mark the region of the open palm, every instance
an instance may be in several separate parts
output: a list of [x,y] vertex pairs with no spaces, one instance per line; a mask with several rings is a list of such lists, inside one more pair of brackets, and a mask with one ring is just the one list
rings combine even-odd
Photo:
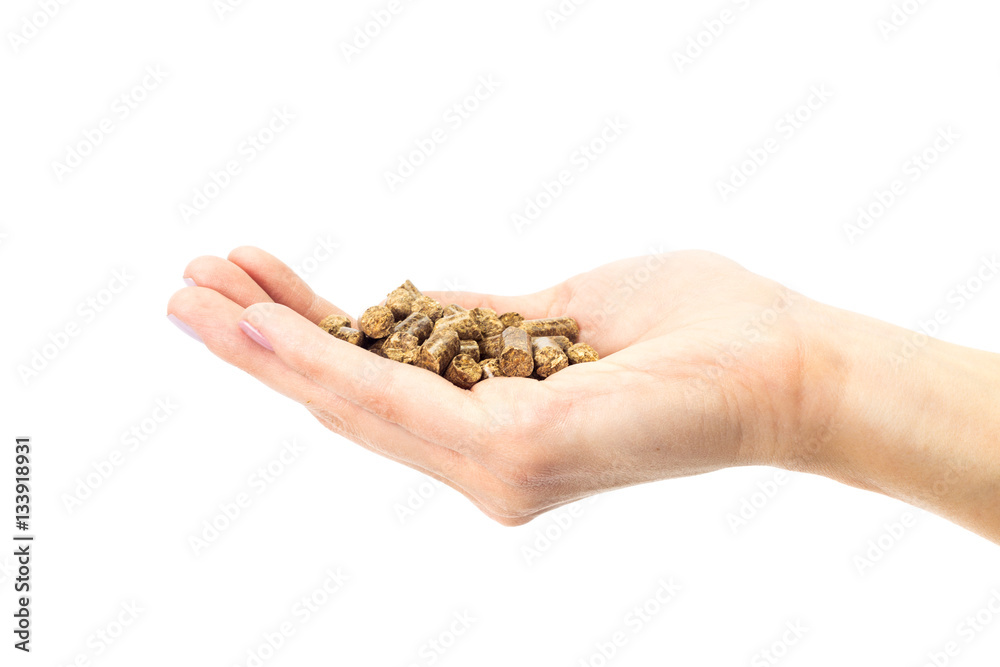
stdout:
[[[817,319],[807,299],[720,256],[702,252],[679,252],[614,262],[532,295],[508,297],[453,292],[427,294],[446,303],[519,312],[527,318],[571,316],[580,324],[580,338],[597,348],[602,360],[568,367],[545,380],[502,378],[483,381],[468,392],[427,371],[384,359],[326,334],[315,323],[340,309],[313,292],[288,266],[258,248],[240,247],[226,258],[204,257],[194,260],[184,273],[198,285],[178,291],[167,310],[193,328],[215,354],[307,407],[328,428],[378,453],[422,471],[459,490],[488,515],[505,525],[519,525],[546,511],[603,490],[738,465],[769,462],[776,447],[799,436],[798,424],[802,403],[803,323]],[[273,350],[256,344],[239,329],[241,319],[260,332]]]

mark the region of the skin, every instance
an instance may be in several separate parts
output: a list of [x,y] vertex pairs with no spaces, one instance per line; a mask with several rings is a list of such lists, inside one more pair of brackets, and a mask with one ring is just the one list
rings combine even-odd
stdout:
[[[167,310],[195,330],[213,353],[301,404],[331,430],[375,452],[423,472],[459,490],[487,515],[505,526],[520,525],[553,508],[610,489],[744,465],[766,465],[823,475],[847,484],[891,496],[942,515],[1000,544],[1000,356],[929,339],[920,347],[903,348],[914,332],[814,301],[707,251],[688,251],[617,261],[531,295],[509,297],[464,293],[427,293],[445,303],[519,312],[528,319],[572,315],[580,325],[580,338],[601,353],[600,361],[570,366],[543,381],[521,378],[490,378],[465,391],[430,372],[384,359],[328,335],[315,324],[340,309],[314,293],[289,267],[259,248],[240,247],[225,259],[205,256],[192,261],[183,274],[197,284],[174,293]],[[274,349],[268,350],[239,329],[241,320],[255,327]]]

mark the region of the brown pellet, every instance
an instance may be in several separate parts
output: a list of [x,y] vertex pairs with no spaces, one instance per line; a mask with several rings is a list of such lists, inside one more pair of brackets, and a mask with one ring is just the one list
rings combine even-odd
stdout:
[[471,357],[478,363],[480,359],[480,352],[479,345],[476,341],[470,340],[460,340],[460,353]]
[[433,329],[433,322],[425,315],[421,313],[413,313],[405,319],[394,326],[393,333],[408,333],[417,337],[421,344],[428,338]]
[[552,318],[529,320],[524,320],[515,326],[524,330],[532,337],[540,337],[563,336],[567,337],[571,341],[576,342],[579,331],[578,323],[571,317],[560,317],[558,318]]
[[511,326],[516,326],[525,320],[518,312],[507,312],[498,316],[504,328]]
[[374,339],[379,339],[387,337],[392,331],[395,321],[391,310],[384,306],[373,306],[365,311],[359,319],[359,327],[366,335]]
[[455,356],[449,365],[444,377],[456,385],[465,389],[469,389],[477,382],[481,379],[483,371],[475,359],[465,354],[460,354]]
[[366,336],[359,330],[346,326],[342,326],[337,330],[330,333],[337,338],[357,346],[363,346]]
[[543,379],[565,368],[569,365],[568,357],[561,346],[548,337],[537,337],[531,339],[534,361],[534,373]]
[[498,358],[502,350],[503,344],[501,336],[499,334],[485,339],[480,344],[480,348],[481,358]]
[[482,335],[473,317],[468,311],[464,311],[447,316],[441,318],[434,323],[434,331],[445,328],[455,330],[461,340],[473,340],[478,341],[482,339]]
[[440,375],[444,373],[455,356],[460,352],[460,341],[457,333],[451,329],[442,329],[433,332],[419,349],[414,365],[431,371]]
[[415,297],[422,297],[423,295],[421,291],[408,279],[397,289],[403,289],[411,293]]
[[533,369],[533,359],[529,335],[524,329],[513,327],[508,327],[500,334],[502,343],[502,350],[498,358],[501,372],[505,377],[529,377]]
[[475,308],[470,311],[480,330],[483,338],[486,338],[500,334],[506,327],[499,318],[494,310],[487,308]]
[[549,336],[548,339],[557,344],[561,347],[564,352],[574,344],[570,341],[567,337],[563,336]]
[[333,334],[341,328],[344,327],[350,327],[351,322],[349,317],[341,315],[331,314],[322,320],[319,324],[320,328],[324,329],[328,333]]
[[318,326],[337,338],[397,362],[414,365],[444,376],[457,386],[470,390],[478,381],[500,377],[519,377],[543,380],[572,364],[599,360],[598,354],[589,344],[576,342],[580,333],[578,324],[571,316],[526,320],[519,313],[511,311],[498,315],[495,310],[484,306],[468,309],[458,304],[443,305],[436,300],[423,294],[411,281],[407,280],[387,295],[384,305],[367,308],[352,328],[350,317],[333,313],[321,320]]
[[390,335],[380,347],[380,355],[401,363],[411,364],[415,361],[420,347],[420,343],[417,337],[409,333],[403,332],[398,332]]
[[599,360],[599,356],[597,352],[593,347],[586,343],[577,343],[568,348],[566,352],[569,360],[571,364],[590,362]]
[[392,312],[394,319],[398,322],[403,320],[413,312],[415,297],[413,293],[402,287],[388,293],[385,306]]
[[482,369],[482,379],[489,379],[495,377],[502,377],[499,365],[499,360],[495,358],[480,360],[480,365]]
[[443,309],[440,303],[434,299],[423,295],[416,296],[413,306],[413,312],[421,313],[425,315],[433,321],[435,321],[442,317]]

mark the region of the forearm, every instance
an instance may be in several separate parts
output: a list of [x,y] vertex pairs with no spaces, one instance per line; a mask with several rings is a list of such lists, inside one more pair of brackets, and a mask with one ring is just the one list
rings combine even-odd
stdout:
[[939,514],[1000,544],[1000,355],[946,343],[873,319],[831,308],[820,317],[828,319],[814,344],[813,363],[807,363],[808,386],[815,387],[819,401],[808,409],[826,422],[815,425],[804,451],[789,450],[783,460],[787,467],[818,473],[848,484],[888,495]]

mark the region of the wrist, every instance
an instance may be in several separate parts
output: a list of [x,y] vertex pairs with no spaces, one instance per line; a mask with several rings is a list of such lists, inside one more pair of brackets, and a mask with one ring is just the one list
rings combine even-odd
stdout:
[[806,299],[795,312],[798,383],[782,403],[783,409],[777,420],[787,425],[762,455],[763,463],[795,471],[831,476],[842,469],[846,472],[849,468],[841,456],[841,442],[854,427],[850,387],[861,382],[859,369],[865,367],[861,357],[866,353],[864,339],[881,340],[887,337],[884,323]]
[[782,447],[775,464],[789,469],[819,474],[859,488],[879,492],[948,517],[995,540],[1000,539],[1000,443],[1000,355],[961,347],[860,315],[818,304],[812,309],[813,326],[804,347],[803,387],[798,441]]

